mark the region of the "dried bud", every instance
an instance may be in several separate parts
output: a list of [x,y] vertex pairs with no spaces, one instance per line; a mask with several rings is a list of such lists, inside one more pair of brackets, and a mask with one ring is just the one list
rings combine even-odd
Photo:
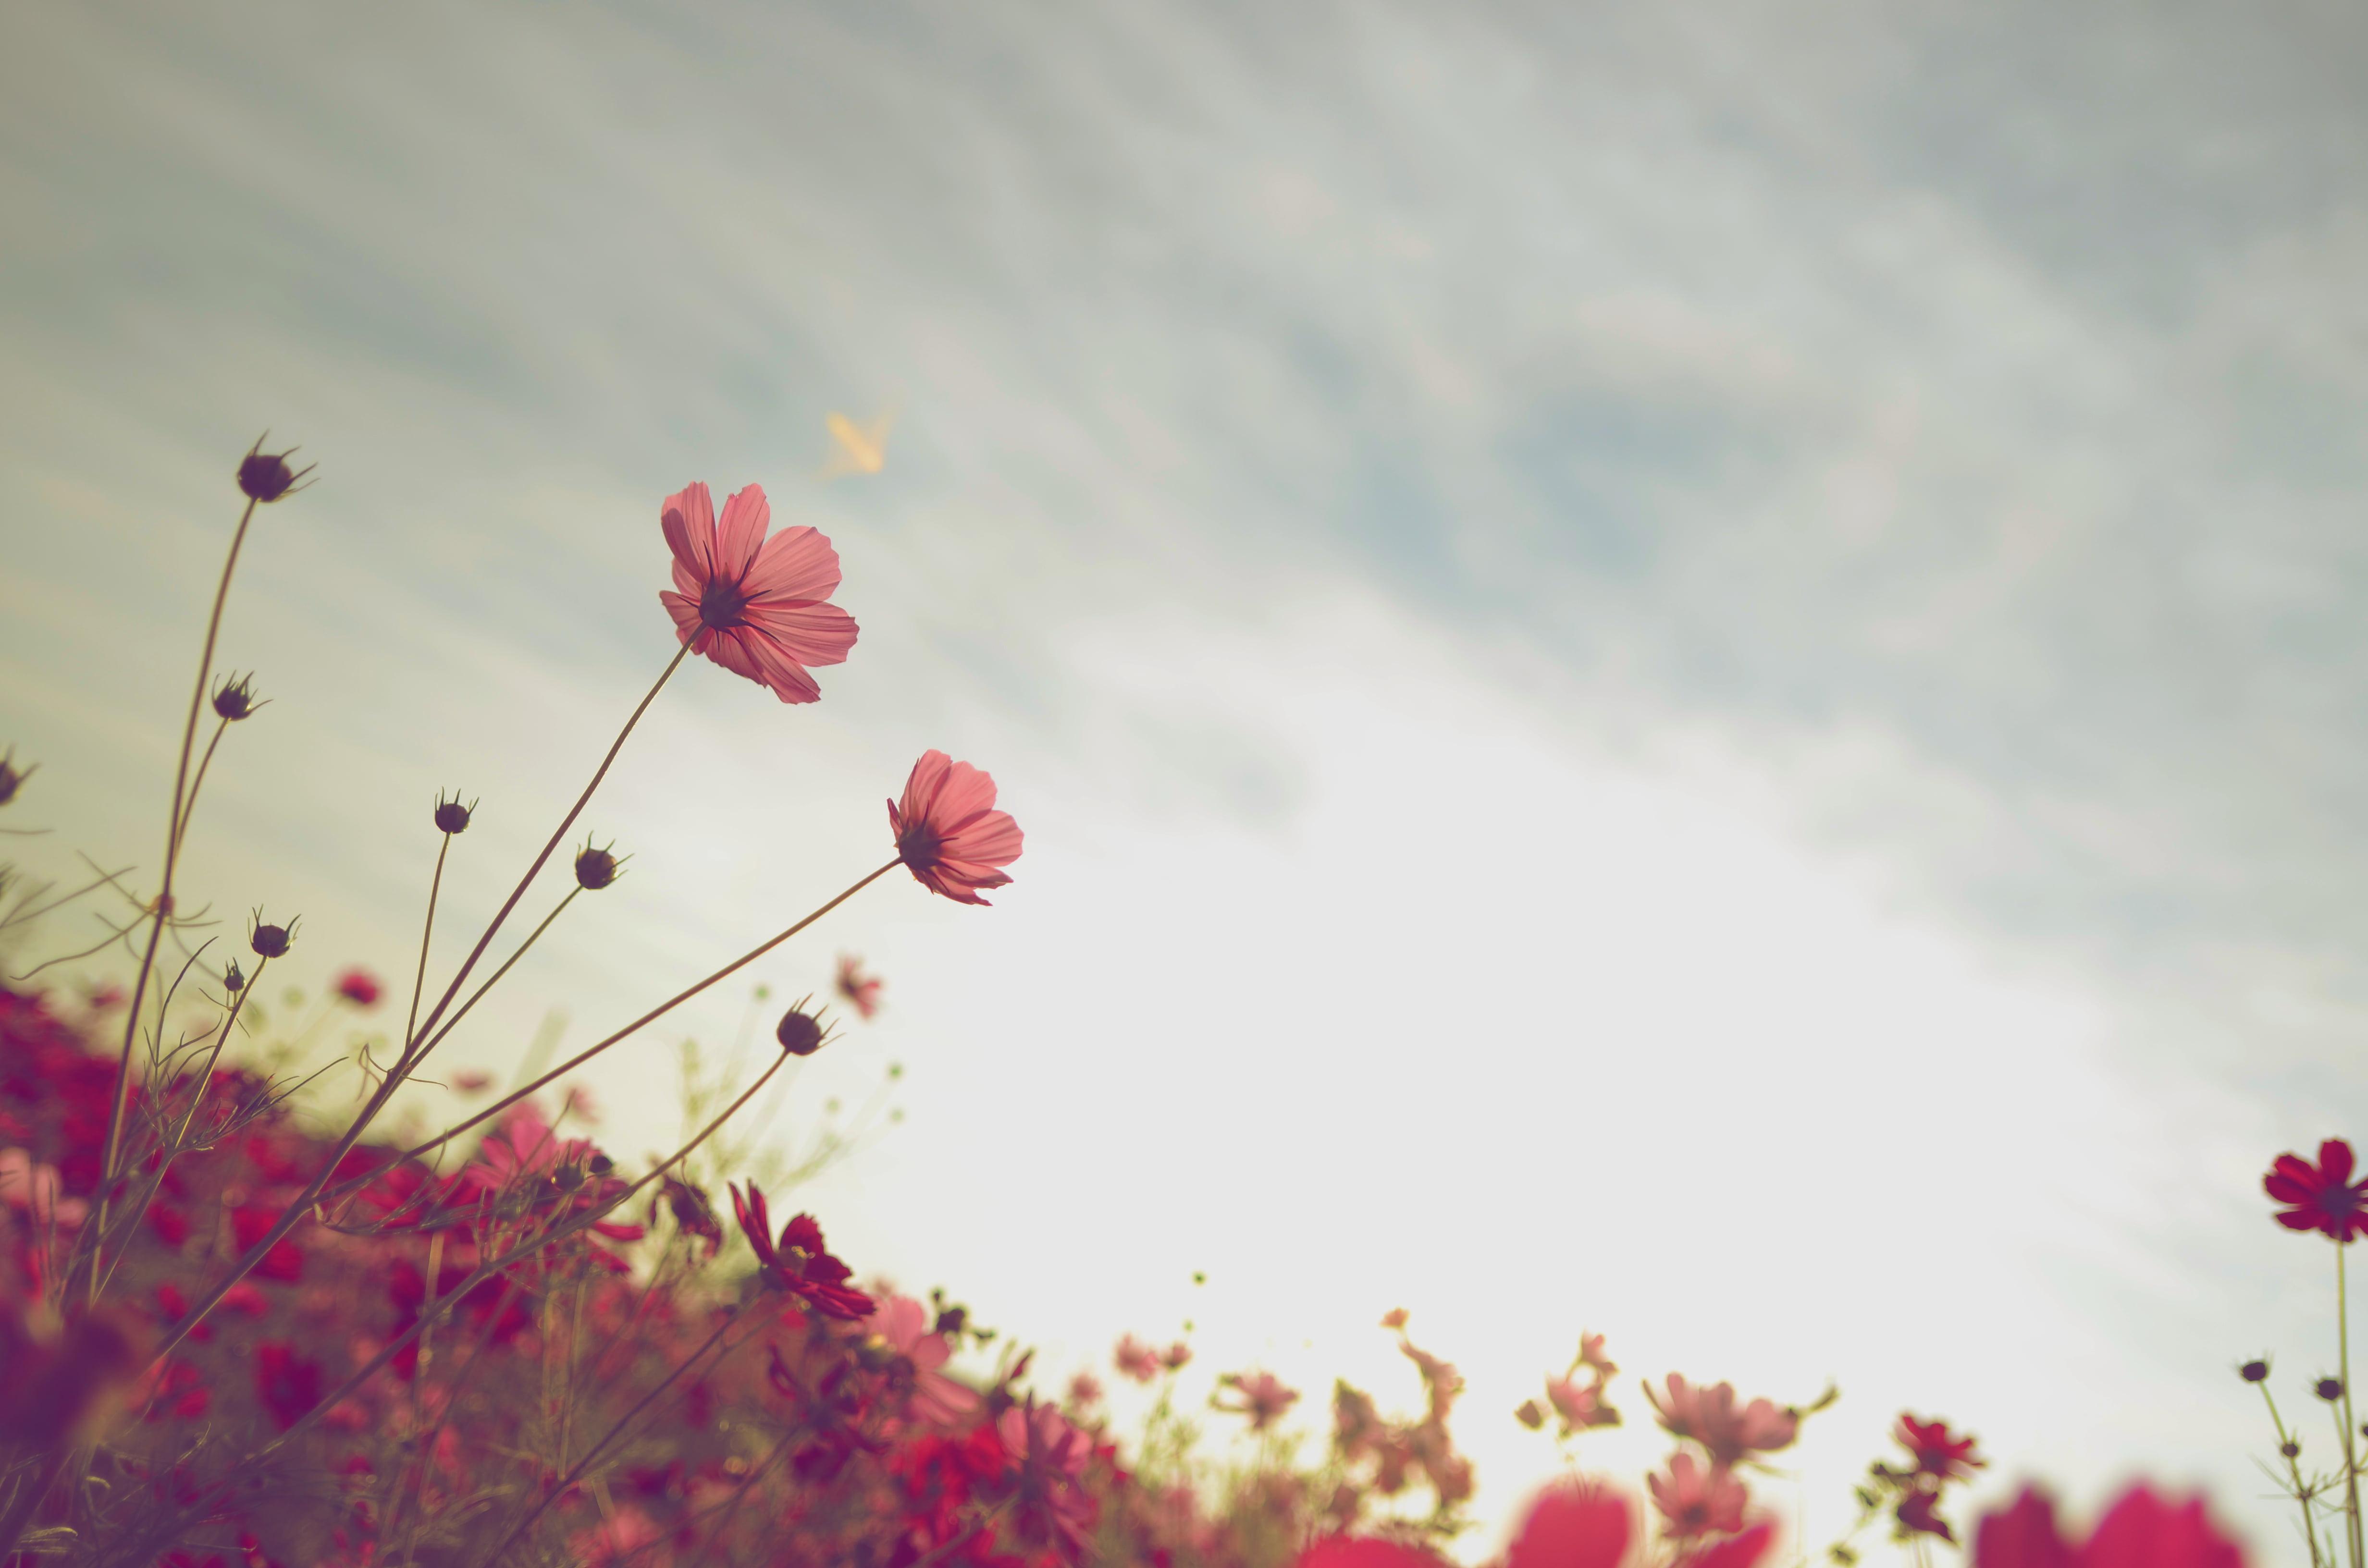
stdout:
[[457,792],[449,801],[439,790],[433,814],[434,824],[447,835],[457,835],[466,830],[477,803],[474,800],[464,806],[458,801]]
[[2289,1439],[2281,1444],[2280,1450],[2282,1456],[2291,1460],[2297,1458],[2300,1451],[2300,1445],[2295,1441]]
[[578,853],[575,862],[575,873],[581,887],[591,892],[609,887],[620,873],[621,861],[612,854],[613,846],[595,848],[587,842],[586,846]]
[[227,965],[223,981],[225,991],[234,994],[244,989],[245,981],[234,958]]
[[1524,1401],[1514,1412],[1517,1419],[1523,1426],[1531,1430],[1537,1430],[1543,1427],[1545,1418],[1544,1413],[1534,1400]]
[[265,703],[255,700],[251,684],[253,677],[251,673],[244,676],[227,677],[216,688],[211,699],[213,709],[221,718],[227,722],[242,721],[249,717]]
[[2321,1400],[2332,1403],[2340,1399],[2344,1392],[2343,1385],[2340,1380],[2330,1377],[2320,1379],[2315,1386],[2315,1392]]
[[275,502],[290,492],[313,468],[291,472],[286,460],[296,449],[279,454],[266,454],[261,451],[261,437],[255,446],[242,460],[237,471],[237,483],[244,494],[258,503]]
[[2241,1377],[2247,1381],[2256,1383],[2265,1381],[2271,1370],[2266,1359],[2254,1359],[2247,1362],[2239,1369]]
[[259,910],[256,915],[250,937],[250,946],[255,953],[265,959],[275,959],[284,956],[290,949],[297,922],[292,920],[284,927],[261,922]]
[[826,1040],[825,1031],[816,1019],[797,1008],[792,1008],[785,1014],[777,1028],[777,1040],[788,1054],[803,1057],[814,1054]]
[[0,754],[0,805],[5,805],[13,800],[20,785],[38,769],[38,764],[20,770],[13,767],[13,745],[6,754]]

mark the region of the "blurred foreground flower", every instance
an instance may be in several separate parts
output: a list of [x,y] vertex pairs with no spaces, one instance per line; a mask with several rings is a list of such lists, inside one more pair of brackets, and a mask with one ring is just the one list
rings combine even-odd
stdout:
[[2262,1185],[2272,1200],[2290,1207],[2273,1216],[2279,1223],[2297,1232],[2319,1231],[2340,1244],[2368,1234],[2368,1181],[2351,1182],[2355,1154],[2348,1142],[2339,1138],[2323,1141],[2316,1167],[2294,1153],[2279,1155]]
[[861,1018],[868,1020],[874,1017],[879,1007],[879,994],[884,983],[880,978],[867,974],[862,969],[860,959],[853,955],[840,955],[837,964],[836,988],[840,997],[855,1009]]
[[813,702],[822,695],[807,667],[842,663],[858,638],[858,625],[844,609],[827,601],[841,581],[838,560],[827,539],[810,526],[791,527],[767,539],[770,508],[761,486],[751,484],[728,498],[719,528],[706,483],[695,483],[664,503],[661,526],[673,555],[676,590],[660,593],[684,645],[731,671],[766,686],[784,703]]
[[334,990],[338,997],[359,1007],[367,1008],[376,1006],[382,994],[382,983],[368,971],[359,967],[352,967],[342,972],[335,982]]
[[1239,1396],[1239,1403],[1228,1403],[1212,1395],[1212,1407],[1248,1417],[1252,1430],[1265,1431],[1302,1397],[1298,1392],[1288,1387],[1270,1373],[1259,1369],[1248,1372],[1224,1374],[1218,1382]]
[[1972,1558],[1974,1568],[2242,1568],[2244,1554],[2208,1520],[2201,1498],[2173,1506],[2142,1483],[2127,1491],[2106,1514],[2087,1541],[2076,1547],[2059,1536],[2050,1501],[2035,1489],[2026,1489],[2010,1507],[1986,1517],[1977,1527]]

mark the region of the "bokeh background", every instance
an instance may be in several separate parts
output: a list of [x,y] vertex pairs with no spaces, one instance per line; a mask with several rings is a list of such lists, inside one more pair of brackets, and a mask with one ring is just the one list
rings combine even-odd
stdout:
[[[1205,1375],[1256,1362],[1304,1387],[1311,1432],[1336,1371],[1409,1407],[1416,1381],[1374,1321],[1393,1306],[1471,1379],[1463,1423],[1492,1525],[1556,1460],[1508,1415],[1592,1328],[1633,1372],[1723,1378],[1783,1401],[1843,1388],[1770,1497],[1816,1547],[1849,1522],[1848,1486],[1903,1406],[1972,1426],[1996,1459],[1986,1490],[2047,1475],[2085,1507],[2133,1472],[2203,1484],[2273,1562],[2301,1551],[2254,1463],[2271,1434],[2233,1364],[2263,1350],[2320,1449],[2307,1381],[2334,1364],[2330,1249],[2273,1229],[2257,1183],[2271,1154],[2362,1126],[2368,465],[2368,22],[2338,4],[1220,5],[131,6],[23,0],[0,17],[0,733],[41,768],[11,812],[36,869],[152,863],[190,665],[236,500],[229,470],[262,427],[321,463],[316,487],[260,515],[222,652],[275,700],[215,764],[188,881],[222,911],[303,912],[297,978],[410,962],[442,787],[484,800],[447,879],[450,934],[507,885],[670,651],[658,501],[697,477],[833,537],[863,640],[803,709],[701,663],[676,678],[586,820],[635,856],[620,885],[577,908],[453,1050],[506,1069],[554,1008],[578,1045],[815,904],[890,852],[880,802],[930,744],[991,769],[1029,846],[992,911],[887,881],[755,971],[780,1000],[857,951],[888,977],[887,1009],[810,1066],[773,1133],[794,1140],[904,1067],[899,1122],[803,1196],[860,1269],[951,1290],[1065,1374],[1126,1331],[1192,1335]],[[674,1133],[680,1041],[728,1050],[746,1001],[728,986],[601,1065],[607,1141],[633,1156]],[[882,472],[824,483],[828,412],[894,416]],[[1654,1449],[1629,1381],[1630,1426],[1591,1457],[1634,1467]]]

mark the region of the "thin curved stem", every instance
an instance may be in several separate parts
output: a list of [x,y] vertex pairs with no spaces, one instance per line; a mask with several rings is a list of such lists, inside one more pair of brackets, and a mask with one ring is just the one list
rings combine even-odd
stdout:
[[441,875],[452,839],[452,835],[444,832],[440,836],[439,850],[433,873],[413,993],[404,1037],[405,1043],[404,1056],[398,1061],[408,1063],[411,1041],[415,1039],[418,1009],[424,984],[424,975],[432,939],[432,932],[440,889]]
[[195,730],[203,702],[223,611],[235,566],[258,502],[250,496],[234,532],[213,601],[179,754],[159,894],[154,904],[150,936],[127,1006],[127,1022],[101,1167],[100,1206],[103,1210],[115,1179],[121,1128],[130,1085],[130,1064],[147,983],[165,926],[172,915],[171,892],[181,842],[181,828]]
[[2356,1430],[2348,1354],[2348,1310],[2345,1261],[2348,1243],[2337,1242],[2337,1266],[2340,1361],[2339,1375],[2342,1387],[2341,1448],[2345,1474],[2345,1506],[2347,1539],[2351,1568],[2362,1568],[2362,1528],[2358,1481],[2360,1468],[2355,1450]]
[[[483,933],[420,1028],[433,1028],[528,888],[572,828],[642,717],[690,651],[689,644],[684,643],[634,710],[581,794]],[[406,1052],[412,1048],[416,1035],[404,1040]]]
[[186,843],[189,824],[211,759],[230,722],[227,718],[218,720],[217,728],[210,739],[189,786],[187,800],[182,803],[175,833],[176,845]]

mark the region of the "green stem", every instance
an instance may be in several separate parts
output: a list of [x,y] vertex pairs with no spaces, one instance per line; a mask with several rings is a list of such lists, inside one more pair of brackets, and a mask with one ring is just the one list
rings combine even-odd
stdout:
[[421,947],[415,977],[415,986],[404,1035],[404,1053],[398,1062],[407,1062],[411,1042],[415,1037],[418,1009],[424,984],[424,975],[432,939],[433,925],[440,890],[440,878],[453,836],[448,833],[440,835],[439,851],[433,873]]
[[2358,1481],[2359,1468],[2354,1444],[2356,1432],[2348,1356],[2348,1306],[2345,1262],[2346,1242],[2337,1242],[2340,1377],[2342,1387],[2341,1435],[2346,1492],[2346,1529],[2351,1568],[2362,1568],[2362,1533]]

